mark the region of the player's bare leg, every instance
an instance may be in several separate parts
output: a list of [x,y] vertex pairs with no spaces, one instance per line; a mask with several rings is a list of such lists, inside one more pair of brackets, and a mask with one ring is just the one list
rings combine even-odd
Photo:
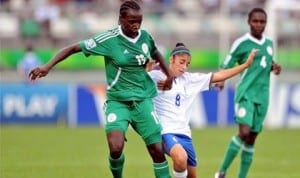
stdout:
[[111,131],[107,136],[108,145],[109,145],[110,154],[109,161],[110,165],[110,169],[112,173],[114,178],[120,178],[124,177],[122,175],[124,163],[125,161],[125,157],[123,153],[124,143],[125,140],[124,135],[122,131]]
[[174,178],[186,178],[187,176],[187,157],[188,157],[186,152],[183,147],[179,144],[175,144],[171,149],[170,151],[170,155],[173,161],[173,172]]

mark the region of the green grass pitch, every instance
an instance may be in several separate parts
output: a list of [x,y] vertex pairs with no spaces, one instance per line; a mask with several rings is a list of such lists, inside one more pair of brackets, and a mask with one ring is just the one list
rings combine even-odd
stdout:
[[[0,129],[0,154],[0,178],[107,178],[111,177],[108,167],[107,154],[108,156],[108,150],[103,129],[98,127],[91,127],[69,128],[55,126],[51,127],[41,126],[37,127],[29,126],[1,126]],[[265,129],[257,140],[254,161],[249,174],[248,178],[300,178],[300,129],[283,129],[269,130]],[[209,128],[193,130],[193,137],[198,159],[198,177],[207,178],[212,178],[219,166],[223,157],[228,141],[235,132],[236,134],[236,128]],[[129,130],[126,136],[128,140],[125,146],[125,157],[124,178],[153,178],[152,163],[144,144],[134,131]],[[227,174],[229,178],[236,177],[238,166],[240,160],[239,155],[233,163]],[[172,163],[168,157],[170,168]]]

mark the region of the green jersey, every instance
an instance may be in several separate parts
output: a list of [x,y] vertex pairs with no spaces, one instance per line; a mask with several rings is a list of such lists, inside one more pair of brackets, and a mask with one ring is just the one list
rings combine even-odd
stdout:
[[236,63],[240,64],[244,63],[247,59],[250,52],[254,49],[259,49],[259,51],[256,55],[251,66],[247,69],[241,73],[241,78],[237,85],[235,96],[235,101],[238,102],[243,98],[252,101],[256,103],[264,104],[268,105],[269,97],[269,93],[270,73],[273,61],[273,44],[271,40],[265,37],[260,40],[258,40],[253,37],[248,33],[243,36],[237,39],[232,45],[230,53],[224,61],[220,68],[232,68]]
[[86,56],[93,55],[99,55],[104,56],[106,73],[107,91],[106,95],[108,100],[130,101],[131,100],[142,100],[146,98],[152,98],[157,95],[156,88],[154,83],[145,70],[145,65],[147,62],[157,51],[154,41],[149,33],[144,30],[140,30],[138,36],[133,39],[125,36],[120,27],[115,28],[96,35],[92,38],[79,42],[83,52]]

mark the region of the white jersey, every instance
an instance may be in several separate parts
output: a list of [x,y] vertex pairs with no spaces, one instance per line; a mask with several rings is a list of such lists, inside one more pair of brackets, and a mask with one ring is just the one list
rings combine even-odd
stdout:
[[[198,93],[202,91],[209,90],[212,73],[205,74],[201,73],[193,73],[185,72],[182,76],[175,78],[172,85],[172,89],[168,91],[163,91],[159,90],[158,95],[153,99],[157,116],[163,128],[162,134],[170,133],[181,134],[191,137],[191,130],[189,124],[190,119],[191,115],[192,104],[196,97]],[[155,82],[166,79],[165,75],[162,71],[158,70],[153,70],[148,73]]]

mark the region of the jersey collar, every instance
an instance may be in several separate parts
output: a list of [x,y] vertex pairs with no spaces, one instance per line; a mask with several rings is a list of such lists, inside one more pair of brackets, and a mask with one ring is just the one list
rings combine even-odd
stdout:
[[141,31],[139,28],[138,34],[135,38],[131,38],[125,35],[122,30],[121,26],[120,25],[118,26],[121,36],[122,36],[129,41],[133,43],[136,43],[141,35]]
[[250,40],[260,45],[264,44],[264,43],[266,39],[264,35],[263,35],[261,39],[259,40],[255,38],[249,33],[246,34]]

